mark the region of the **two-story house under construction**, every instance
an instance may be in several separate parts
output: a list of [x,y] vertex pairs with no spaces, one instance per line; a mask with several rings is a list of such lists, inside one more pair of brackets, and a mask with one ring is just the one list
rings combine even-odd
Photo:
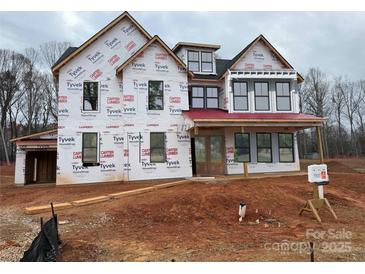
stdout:
[[218,59],[216,53],[221,46],[187,42],[179,42],[171,49],[157,36],[151,36],[129,13],[125,12],[79,47],[69,48],[53,66],[52,71],[59,83],[58,111],[58,129],[13,139],[17,145],[15,184],[54,182],[58,185],[67,184],[138,180],[238,174],[243,174],[245,166],[248,173],[299,171],[299,165],[296,132],[302,129],[322,126],[325,118],[299,113],[299,85],[304,81],[301,76],[269,42],[262,34],[231,59]]

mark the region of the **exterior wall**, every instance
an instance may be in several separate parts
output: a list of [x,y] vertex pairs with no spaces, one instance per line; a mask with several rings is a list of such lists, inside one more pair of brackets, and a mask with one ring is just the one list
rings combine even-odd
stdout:
[[[123,113],[122,102],[122,82],[115,77],[115,70],[119,66],[147,42],[147,39],[129,19],[125,18],[62,68],[59,75],[59,107],[58,130],[58,141],[57,184],[88,183],[106,181],[118,181],[123,179],[124,134],[122,130],[123,123],[122,118]],[[81,156],[83,132],[99,132],[99,144],[100,166],[83,167]],[[99,97],[99,112],[82,112],[83,80],[99,81],[100,90]]]
[[15,184],[18,185],[24,185],[25,183],[25,164],[26,154],[25,150],[22,149],[17,146],[16,154],[15,167]]
[[[123,106],[124,110],[123,115],[125,138],[125,180],[134,180],[162,178],[192,177],[190,146],[190,138],[189,134],[185,129],[185,123],[182,114],[182,110],[189,110],[188,95],[187,72],[177,65],[176,61],[156,42],[150,46],[137,58],[126,67],[123,72]],[[163,163],[150,163],[150,132],[166,132],[166,150],[167,162]],[[164,110],[148,110],[148,80],[159,80],[164,82]]]
[[251,50],[246,53],[245,57],[240,60],[232,69],[237,70],[279,70],[286,69],[285,65],[280,62],[277,58],[271,51],[264,43],[260,41]]
[[[272,132],[272,163],[257,163],[256,132],[250,131],[250,149],[251,161],[248,165],[248,173],[261,173],[280,172],[299,171],[300,169],[298,149],[297,142],[297,137],[294,133],[294,157],[295,161],[292,163],[279,163],[278,144],[278,136],[277,132]],[[231,128],[225,128],[226,159],[226,174],[243,174],[243,163],[234,161],[234,151],[235,147],[234,140],[234,133],[241,131]],[[256,130],[259,132],[263,132],[264,131]]]

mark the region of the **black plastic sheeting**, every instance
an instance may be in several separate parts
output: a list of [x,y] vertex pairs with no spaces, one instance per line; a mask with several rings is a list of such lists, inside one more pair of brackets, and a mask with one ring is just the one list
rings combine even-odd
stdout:
[[60,241],[58,233],[58,229],[57,216],[55,215],[43,225],[41,230],[37,236],[33,241],[29,249],[24,252],[24,257],[19,261],[24,262],[55,262],[58,254]]

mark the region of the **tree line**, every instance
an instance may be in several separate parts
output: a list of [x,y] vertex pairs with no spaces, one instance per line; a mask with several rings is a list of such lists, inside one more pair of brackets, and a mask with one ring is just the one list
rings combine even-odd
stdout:
[[[20,136],[57,127],[58,84],[51,72],[51,67],[71,44],[67,42],[57,42],[53,41],[41,44],[38,48],[28,48],[22,53],[0,48],[0,142],[0,161],[6,160],[6,155],[4,147],[6,147],[10,160],[15,161],[16,146],[8,141],[11,139]],[[310,68],[306,75],[304,84],[300,85],[300,106],[301,112],[329,118],[322,129],[325,157],[331,157],[365,155],[365,80],[353,81],[341,76],[331,79],[322,71],[318,68]],[[317,150],[316,138],[313,129],[298,132],[299,153],[301,157],[311,157]]]
[[[344,157],[365,155],[365,80],[352,81],[345,77],[341,76],[330,78],[322,71],[318,68],[310,68],[306,76],[304,84],[301,86],[300,95],[300,104],[301,112],[312,114],[322,117],[327,117],[327,121],[323,127],[322,133],[325,157]],[[313,152],[317,150],[316,139],[314,129],[301,131],[298,135],[299,151],[301,157],[310,157]]]
[[[9,140],[16,137],[57,127],[57,111],[58,89],[57,82],[51,72],[51,67],[71,44],[68,42],[58,42],[52,41],[43,43],[37,48],[28,48],[22,53],[6,49],[0,49],[0,139],[1,143],[0,148],[0,161],[5,161],[7,157],[12,161],[15,160],[16,149],[14,144],[10,143]],[[7,154],[4,148],[4,146],[7,150]]]

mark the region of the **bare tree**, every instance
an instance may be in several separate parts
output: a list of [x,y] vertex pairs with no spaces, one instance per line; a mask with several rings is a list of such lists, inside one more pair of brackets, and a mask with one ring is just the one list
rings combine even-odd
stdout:
[[50,73],[46,75],[44,80],[45,88],[45,95],[47,98],[48,106],[47,108],[53,119],[57,120],[58,92],[58,86],[57,79],[53,76],[51,72],[51,68],[65,51],[71,46],[71,42],[65,42],[49,41],[51,42],[46,42],[40,45],[40,54],[42,62]]
[[337,153],[335,154],[339,154],[343,155],[344,153],[344,148],[342,134],[343,129],[342,122],[342,116],[344,105],[344,101],[343,94],[341,91],[341,85],[342,79],[343,78],[339,77],[335,80],[334,88],[333,86],[332,93],[332,101],[333,111],[337,125],[337,130],[336,147]]
[[[321,117],[325,117],[330,114],[329,99],[329,89],[330,85],[328,80],[326,74],[318,68],[310,68],[305,78],[305,83],[303,87],[303,101],[304,111],[315,115]],[[324,150],[326,155],[328,156],[327,131],[327,126],[325,125],[322,133],[324,142]]]
[[359,155],[355,139],[354,128],[354,124],[356,115],[361,107],[361,105],[364,99],[365,94],[361,91],[361,87],[360,83],[356,83],[345,80],[347,81],[342,81],[339,87],[343,96],[344,104],[344,115],[347,119],[349,123],[350,127],[351,149],[351,154]]

